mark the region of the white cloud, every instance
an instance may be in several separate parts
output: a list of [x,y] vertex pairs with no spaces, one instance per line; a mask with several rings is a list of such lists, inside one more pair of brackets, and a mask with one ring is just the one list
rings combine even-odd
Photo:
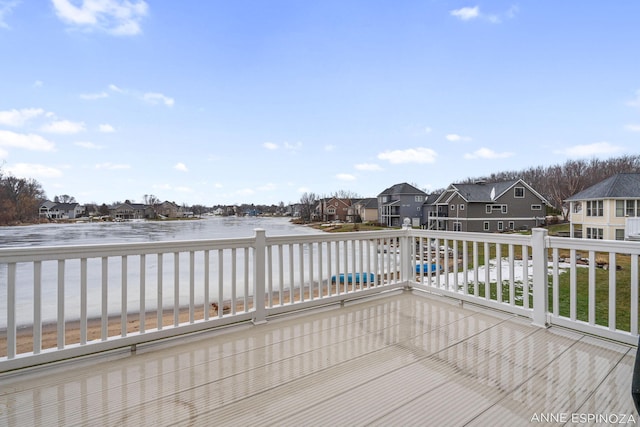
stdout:
[[78,146],[83,148],[90,149],[98,150],[104,148],[103,146],[90,142],[75,142],[74,145]]
[[302,149],[302,143],[300,142],[293,144],[286,142],[284,144],[284,148],[291,151],[297,151]]
[[174,169],[180,171],[184,172],[188,172],[188,168],[187,167],[184,163],[180,162],[174,166]]
[[26,109],[19,109],[21,110],[14,109],[6,111],[0,111],[0,124],[17,127],[22,126],[28,121],[45,113],[43,109],[37,108],[28,108]]
[[33,151],[53,151],[55,147],[54,143],[53,143],[38,135],[34,134],[21,134],[4,130],[0,130],[0,147],[12,147],[25,149]]
[[175,186],[175,191],[185,193],[192,193],[195,191],[191,188],[186,186],[177,186],[176,188]]
[[451,15],[460,19],[464,21],[471,20],[480,17],[479,6],[474,7],[465,7],[458,9],[450,11]]
[[514,19],[519,9],[516,5],[512,6],[506,11],[502,13],[481,13],[479,6],[469,7],[464,7],[459,9],[451,10],[449,14],[463,21],[468,21],[476,19],[481,19],[489,22],[493,24],[499,24],[505,19]]
[[[286,142],[282,145],[283,149],[291,151],[298,151],[302,149],[302,143],[300,142],[293,144]],[[265,148],[269,150],[278,150],[281,146],[275,143],[270,142],[266,142],[262,144],[264,148]]]
[[18,163],[12,166],[7,166],[6,171],[19,178],[55,178],[60,177],[64,174],[58,169],[40,164]]
[[563,154],[570,157],[590,157],[600,155],[610,155],[622,151],[622,147],[615,146],[607,142],[599,142],[591,144],[577,145],[560,150],[553,151],[557,154]]
[[640,124],[628,124],[630,125],[626,125],[625,128],[626,129],[633,132],[640,132]]
[[356,164],[355,167],[356,170],[365,171],[380,171],[384,170],[377,164],[367,163],[363,163],[361,164]]
[[354,175],[345,173],[340,173],[336,175],[336,177],[337,179],[343,181],[352,181],[356,180],[356,177]]
[[0,28],[9,29],[10,27],[6,22],[6,16],[10,14],[13,8],[15,8],[19,3],[19,1],[16,0],[12,1],[0,1]]
[[123,93],[127,92],[125,90],[120,88],[114,84],[110,84],[108,87],[110,90],[119,93]]
[[135,35],[141,33],[140,22],[148,13],[148,4],[142,0],[81,0],[80,5],[72,4],[70,0],[52,0],[55,11],[59,18],[71,26],[88,31],[99,30],[115,35]]
[[126,164],[114,164],[110,162],[103,162],[105,163],[97,164],[96,163],[95,168],[101,170],[113,170],[130,169],[131,167],[130,165]]
[[0,148],[0,159],[4,159],[8,157],[9,154],[8,151],[4,150],[5,149]]
[[427,163],[434,163],[438,154],[430,148],[418,147],[419,148],[414,148],[402,150],[391,150],[378,154],[378,158],[382,160],[386,160],[393,164],[414,163],[424,164]]
[[100,124],[99,127],[99,131],[103,133],[110,133],[115,132],[115,128],[109,124]]
[[472,139],[471,137],[463,136],[456,134],[447,134],[446,137],[447,140],[451,142],[467,141],[471,141]]
[[73,134],[81,132],[85,130],[85,124],[82,122],[74,122],[67,120],[58,120],[50,123],[42,127],[42,131],[51,133],[62,134]]
[[336,146],[331,144],[329,144],[324,146],[324,150],[328,152],[331,152],[335,150]]
[[142,96],[143,100],[151,104],[155,105],[159,104],[163,104],[169,107],[174,106],[174,99],[166,96],[160,93],[148,92]]
[[82,99],[89,100],[93,100],[110,97],[108,93],[103,91],[103,92],[98,93],[94,93],[80,94],[80,98]]
[[499,159],[511,157],[515,154],[510,152],[505,152],[499,153],[492,150],[484,147],[479,149],[472,153],[466,153],[464,156],[465,159]]

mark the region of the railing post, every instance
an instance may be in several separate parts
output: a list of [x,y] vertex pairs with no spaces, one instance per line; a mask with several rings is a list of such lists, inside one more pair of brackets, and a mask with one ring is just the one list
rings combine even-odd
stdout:
[[[546,238],[548,234],[547,229],[535,228],[532,231],[531,246],[532,244],[533,294],[533,309],[532,324],[541,327],[548,327],[547,317],[548,309],[548,260],[546,242]],[[528,262],[528,260],[523,260],[523,262]]]
[[402,226],[403,232],[401,239],[400,265],[400,276],[405,285],[404,284],[405,289],[409,290],[413,287],[411,285],[412,273],[412,265],[411,251],[412,251],[410,235],[411,227],[411,223],[409,218],[405,218]]
[[266,241],[266,231],[263,229],[255,229],[254,267],[254,294],[253,299],[254,307],[253,324],[259,324],[266,323],[266,314],[265,303],[266,299],[265,282],[265,263]]

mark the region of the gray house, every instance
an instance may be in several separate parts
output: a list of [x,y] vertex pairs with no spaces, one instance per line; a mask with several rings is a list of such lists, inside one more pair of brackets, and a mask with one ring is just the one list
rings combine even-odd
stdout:
[[523,181],[519,179],[492,183],[481,181],[471,184],[452,184],[437,198],[432,214],[429,218],[428,227],[434,229],[475,232],[499,232],[511,230],[526,230],[543,224],[545,219],[547,200],[534,189]]
[[379,222],[390,227],[398,227],[402,226],[404,218],[409,218],[413,227],[421,226],[423,214],[423,205],[427,197],[426,193],[407,183],[401,183],[388,188],[378,195],[378,218]]

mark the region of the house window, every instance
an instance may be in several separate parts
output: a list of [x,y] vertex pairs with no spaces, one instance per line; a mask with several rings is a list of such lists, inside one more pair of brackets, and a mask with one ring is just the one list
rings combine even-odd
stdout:
[[580,213],[582,210],[582,203],[580,202],[575,202],[573,205],[573,213]]
[[603,238],[603,229],[601,228],[597,228],[587,227],[586,230],[586,238],[589,239],[593,239],[602,240]]
[[421,195],[416,195],[415,198],[415,202],[423,202],[424,200],[423,196]]
[[462,231],[462,223],[460,222],[454,222],[453,225],[453,231]]
[[503,223],[502,221],[499,221],[497,225],[498,232],[499,231],[503,231],[504,228]]
[[514,190],[514,197],[517,198],[524,198],[524,187],[515,187]]
[[460,204],[459,206],[459,210],[463,211],[465,209],[465,205],[464,204]]
[[508,206],[506,205],[502,205],[501,207],[501,211],[504,215],[505,213],[506,215],[507,211]]
[[515,222],[513,221],[509,221],[509,229],[511,230],[515,230]]
[[330,214],[334,214],[336,213],[335,208],[331,207],[332,208],[328,208],[327,213]]
[[624,240],[625,236],[625,230],[623,229],[615,229],[615,239],[618,240]]
[[489,223],[490,222],[486,221],[483,223],[483,227],[484,231],[489,231],[490,227],[489,228]]
[[635,200],[627,200],[626,203],[626,215],[631,217],[635,216]]
[[455,205],[452,204],[450,207],[450,210],[453,211],[455,210]]
[[603,214],[603,210],[604,202],[601,200],[595,200],[591,201],[587,201],[587,216],[595,217],[599,217],[604,216]]
[[615,216],[618,217],[624,217],[624,201],[622,200],[617,200],[616,203],[616,209]]
[[543,207],[539,204],[534,204],[532,205],[531,206],[531,210],[541,210],[542,208]]
[[492,212],[492,205],[486,205],[486,212],[487,214],[491,214]]

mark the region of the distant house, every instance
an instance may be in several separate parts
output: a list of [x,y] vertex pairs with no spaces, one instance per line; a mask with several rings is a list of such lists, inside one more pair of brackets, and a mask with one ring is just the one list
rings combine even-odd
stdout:
[[378,202],[377,198],[365,198],[361,199],[353,200],[349,212],[349,222],[363,222],[378,223]]
[[500,232],[510,230],[519,230],[530,229],[543,224],[545,220],[546,208],[548,201],[534,189],[523,181],[519,179],[492,183],[482,181],[470,184],[451,184],[436,200],[432,209],[433,216],[429,218],[428,228],[457,231],[480,232]]
[[78,203],[59,203],[48,201],[44,201],[39,208],[39,216],[44,218],[53,219],[73,219],[81,217],[85,210],[83,206]]
[[132,203],[127,201],[124,203],[120,203],[109,207],[109,214],[112,218],[125,220],[136,219],[143,219],[148,217],[150,213],[150,209],[147,205],[136,203]]
[[51,210],[57,203],[47,200],[42,203],[41,204],[39,208],[39,216],[42,218],[52,219],[52,215]]
[[378,214],[379,222],[390,227],[401,227],[405,218],[409,218],[413,227],[421,226],[423,213],[423,205],[427,197],[426,193],[407,183],[400,183],[388,188],[378,195]]
[[349,210],[351,203],[351,199],[346,199],[331,197],[333,198],[326,198],[319,200],[315,208],[314,215],[314,219],[327,222],[338,221],[346,222],[348,220]]
[[170,218],[174,218],[181,217],[182,215],[181,209],[178,205],[173,202],[165,201],[158,205],[157,204],[156,210],[157,214],[166,217]]
[[624,240],[626,218],[640,217],[640,173],[620,173],[610,177],[566,199],[569,203],[570,221],[570,237],[577,237],[581,234],[582,238],[591,239]]

